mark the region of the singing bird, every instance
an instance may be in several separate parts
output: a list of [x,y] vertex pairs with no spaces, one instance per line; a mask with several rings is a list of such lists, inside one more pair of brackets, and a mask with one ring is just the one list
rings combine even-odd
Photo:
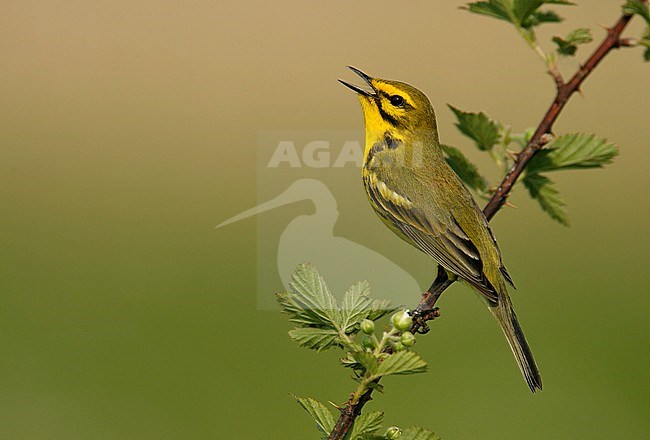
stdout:
[[475,200],[454,171],[445,160],[439,141],[436,117],[430,102],[423,92],[405,83],[371,77],[356,68],[349,67],[370,86],[369,90],[338,80],[358,94],[364,115],[366,137],[362,173],[365,190],[372,206],[382,221],[404,240],[435,259],[446,271],[451,279],[462,279],[476,290],[500,325],[529,388],[534,392],[542,387],[541,376],[517,318],[507,291],[506,282],[514,286],[502,260],[500,251],[486,219]]

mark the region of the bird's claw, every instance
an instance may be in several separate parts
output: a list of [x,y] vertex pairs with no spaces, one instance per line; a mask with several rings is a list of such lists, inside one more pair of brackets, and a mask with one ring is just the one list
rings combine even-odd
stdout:
[[421,311],[416,310],[412,312],[411,315],[414,323],[413,328],[415,333],[424,334],[428,333],[430,331],[430,327],[428,326],[427,322],[435,319],[440,316],[440,312],[438,307],[433,307],[435,308]]

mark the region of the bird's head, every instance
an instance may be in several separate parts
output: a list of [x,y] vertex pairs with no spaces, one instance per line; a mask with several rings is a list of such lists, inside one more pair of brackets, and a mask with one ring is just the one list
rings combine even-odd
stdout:
[[414,87],[402,82],[374,78],[351,66],[349,68],[361,77],[370,87],[369,91],[339,79],[342,84],[357,92],[363,109],[367,132],[401,132],[406,131],[410,132],[423,131],[436,132],[435,114],[430,102],[426,95]]

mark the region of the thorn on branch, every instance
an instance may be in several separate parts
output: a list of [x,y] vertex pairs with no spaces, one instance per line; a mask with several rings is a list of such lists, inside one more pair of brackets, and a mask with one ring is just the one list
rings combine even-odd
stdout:
[[343,407],[340,406],[331,401],[328,401],[328,403],[332,405],[335,408],[341,412],[343,411]]
[[518,158],[518,157],[520,153],[509,149],[506,149],[506,154],[515,162],[517,162]]
[[635,37],[629,37],[625,38],[621,38],[617,41],[616,46],[619,47],[634,47],[638,45],[639,41],[639,39]]
[[539,146],[542,147],[549,143],[554,139],[554,135],[550,133],[545,133],[540,137]]

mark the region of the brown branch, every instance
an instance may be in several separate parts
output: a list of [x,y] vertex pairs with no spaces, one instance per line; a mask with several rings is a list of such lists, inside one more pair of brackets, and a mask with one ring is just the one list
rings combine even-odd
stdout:
[[[360,415],[363,407],[368,401],[372,400],[371,393],[372,395],[373,388],[368,388],[361,396],[356,403],[352,401],[352,396],[345,406],[339,409],[341,414],[327,440],[335,440],[344,439],[346,435],[352,427],[356,418]],[[377,381],[374,383],[378,383],[378,379]]]
[[[623,46],[625,42],[619,37],[633,16],[629,14],[623,14],[612,28],[607,29],[608,33],[606,37],[596,49],[581,68],[575,73],[567,83],[556,82],[557,90],[555,98],[534,133],[528,145],[518,154],[515,162],[483,210],[487,219],[491,220],[494,216],[506,202],[509,193],[529,162],[542,148],[549,141],[552,128],[559,115],[572,95],[580,90],[580,86],[607,54],[613,49]],[[440,277],[440,270],[438,276],[429,290],[423,296],[416,310],[421,311],[432,309],[442,292],[434,295],[430,292],[440,290],[436,283]],[[451,285],[453,281],[447,284],[442,290]]]
[[[487,219],[491,220],[506,202],[508,195],[529,162],[542,148],[550,139],[549,135],[555,122],[571,96],[576,92],[580,91],[580,86],[607,54],[613,49],[625,46],[625,40],[621,40],[620,35],[633,16],[629,14],[623,14],[612,28],[608,29],[608,34],[580,69],[565,83],[558,74],[551,73],[556,83],[557,92],[553,102],[541,121],[527,146],[518,154],[515,162],[483,210]],[[437,276],[429,289],[423,295],[420,302],[414,312],[414,321],[412,332],[425,333],[429,331],[426,322],[435,319],[439,314],[435,304],[445,290],[457,280],[449,279],[445,270],[439,265]],[[356,402],[348,401],[344,407],[340,409],[341,414],[334,428],[327,440],[343,440],[353,425],[355,420],[359,416],[364,405],[370,400],[373,389],[369,388]]]

